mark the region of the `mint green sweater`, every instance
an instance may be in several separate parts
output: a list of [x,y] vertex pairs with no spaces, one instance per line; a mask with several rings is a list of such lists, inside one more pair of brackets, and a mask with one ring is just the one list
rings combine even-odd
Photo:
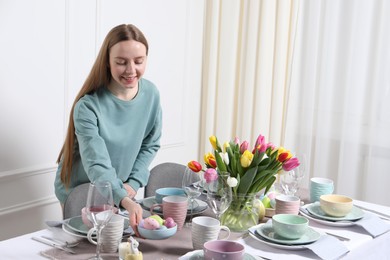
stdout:
[[66,189],[60,178],[60,171],[63,163],[60,162],[57,170],[55,182],[55,193],[62,205],[73,188],[81,184],[101,180],[108,180],[112,185],[115,204],[119,206],[121,200],[128,195],[122,183],[127,183],[136,191],[147,184],[150,172],[148,168],[160,147],[160,141],[162,126],[162,115],[159,92],[153,83],[145,79],[140,79],[138,93],[132,101],[124,101],[115,97],[107,88],[103,87],[94,93],[86,95],[77,102],[74,111],[74,121],[77,140],[76,139],[70,187]]

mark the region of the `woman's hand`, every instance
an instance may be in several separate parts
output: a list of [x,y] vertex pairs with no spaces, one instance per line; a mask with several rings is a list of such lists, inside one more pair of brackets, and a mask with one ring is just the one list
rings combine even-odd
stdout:
[[129,219],[130,225],[134,231],[137,237],[138,236],[139,237],[140,236],[137,228],[138,224],[140,223],[142,219],[143,211],[140,205],[128,197],[126,197],[122,199],[121,204],[123,208],[124,208],[128,211],[129,215]]
[[131,200],[133,198],[136,196],[136,192],[131,186],[127,184],[123,184],[123,185],[127,192],[129,198],[130,196]]

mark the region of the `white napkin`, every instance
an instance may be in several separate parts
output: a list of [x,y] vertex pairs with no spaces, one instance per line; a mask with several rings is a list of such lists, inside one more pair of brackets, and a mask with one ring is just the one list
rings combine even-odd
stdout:
[[366,212],[363,218],[362,219],[355,222],[356,224],[364,229],[374,238],[390,230],[390,224],[381,219],[377,216]]
[[321,258],[324,259],[337,259],[349,252],[349,249],[341,242],[338,239],[328,235],[323,235],[315,242],[310,244],[304,245],[302,246],[309,249],[312,251]]

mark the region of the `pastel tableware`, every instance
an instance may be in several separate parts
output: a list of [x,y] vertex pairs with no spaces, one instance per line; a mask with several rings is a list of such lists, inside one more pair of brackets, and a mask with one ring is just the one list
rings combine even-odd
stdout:
[[287,239],[277,234],[276,233],[272,225],[272,223],[267,223],[256,229],[256,235],[259,235],[266,240],[275,243],[283,245],[302,245],[311,243],[317,241],[321,236],[321,234],[313,229],[309,227],[308,227],[306,231],[300,238],[296,239]]
[[321,195],[332,194],[334,190],[334,185],[333,180],[325,178],[315,177],[310,179],[310,201],[313,202],[319,201]]
[[173,195],[180,196],[186,196],[186,195],[185,191],[181,188],[173,187],[166,187],[164,188],[160,188],[155,191],[155,198],[156,202],[161,204],[162,203],[162,199],[167,196],[175,196]]
[[193,218],[191,228],[192,241],[194,249],[202,249],[205,242],[218,239],[222,230],[225,234],[220,239],[228,239],[230,235],[230,229],[226,226],[222,226],[219,220],[211,217],[205,216],[201,216]]
[[[81,215],[82,221],[86,227],[90,228],[94,227],[93,226],[92,222],[88,219],[87,214],[86,207],[83,207],[81,211]],[[117,208],[114,208],[114,214],[117,214],[118,210]]]
[[[103,228],[100,239],[102,244],[101,251],[101,252],[108,253],[113,253],[117,252],[118,248],[118,243],[121,239],[123,234],[124,226],[124,217],[120,216],[121,215],[114,214],[111,218],[107,225]],[[97,245],[97,242],[93,239],[95,239],[94,235],[96,234],[96,228],[91,228],[88,232],[87,237],[90,243]]]
[[187,197],[174,195],[175,196],[167,196],[162,199],[162,204],[154,204],[150,209],[151,215],[155,214],[154,209],[155,207],[159,207],[162,208],[163,216],[164,219],[167,219],[169,217],[173,218],[177,225],[177,230],[181,230],[184,224],[187,213],[188,204],[188,200]]
[[166,239],[172,236],[176,233],[177,229],[177,225],[173,226],[175,227],[167,228],[152,230],[146,229],[139,226],[138,225],[138,230],[140,234],[143,238],[154,240],[159,240]]
[[335,217],[343,217],[350,213],[352,209],[353,203],[353,202],[352,198],[343,195],[333,194],[329,194],[327,195],[322,195],[320,198],[320,206],[321,208],[327,215]]
[[343,217],[335,217],[327,215],[321,208],[319,202],[307,205],[306,210],[313,216],[320,219],[334,222],[349,221],[355,221],[364,217],[365,214],[364,211],[359,208],[355,206],[352,206],[352,209],[350,213]]
[[301,202],[299,197],[291,195],[283,195],[283,194],[275,197],[275,214],[293,214],[298,215]]
[[228,240],[212,240],[214,241],[209,241],[205,243],[203,247],[204,253],[204,259],[207,260],[240,260],[244,258],[244,255],[245,247],[241,244],[237,242]]
[[288,239],[298,239],[300,238],[307,232],[309,220],[304,217],[298,215],[290,214],[277,214],[272,217],[272,226],[276,234],[280,236],[281,237]]

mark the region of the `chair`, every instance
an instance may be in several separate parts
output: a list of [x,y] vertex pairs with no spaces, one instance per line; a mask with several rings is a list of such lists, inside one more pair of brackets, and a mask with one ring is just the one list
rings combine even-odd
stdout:
[[88,193],[90,183],[85,183],[75,187],[70,193],[64,204],[63,216],[64,220],[75,216],[80,216],[81,214],[81,209],[86,206],[86,204]]
[[[145,186],[144,195],[145,198],[150,197],[155,195],[155,190],[159,188],[168,187],[177,187],[182,188],[182,177],[185,171],[186,166],[178,163],[167,162],[155,166],[150,172],[149,180],[147,185]],[[192,174],[194,174],[198,176],[197,172]]]

